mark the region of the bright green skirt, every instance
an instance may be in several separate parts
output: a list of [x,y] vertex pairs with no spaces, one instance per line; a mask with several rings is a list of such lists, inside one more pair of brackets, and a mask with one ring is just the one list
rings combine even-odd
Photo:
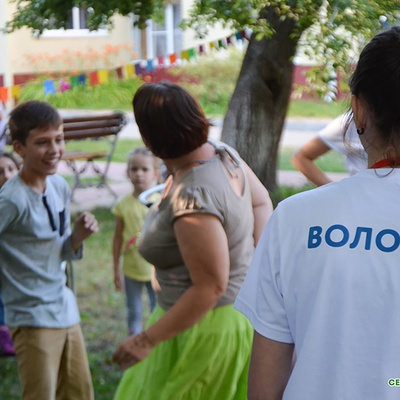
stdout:
[[[217,308],[208,313],[198,324],[176,337],[156,346],[146,359],[125,371],[113,400],[245,400],[247,396],[247,380],[251,349],[253,332],[251,325],[244,316],[230,305]],[[157,305],[151,316],[149,325],[153,324],[167,312]]]

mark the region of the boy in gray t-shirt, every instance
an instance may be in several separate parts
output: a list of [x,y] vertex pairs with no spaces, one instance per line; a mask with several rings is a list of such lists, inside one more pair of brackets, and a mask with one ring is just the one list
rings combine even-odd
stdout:
[[64,150],[64,138],[61,118],[56,109],[43,101],[29,101],[18,106],[10,113],[9,126],[14,148],[24,162],[19,173],[8,181],[0,191],[0,283],[6,314],[6,323],[10,328],[15,346],[20,378],[23,390],[22,399],[41,399],[70,398],[78,400],[90,400],[94,398],[90,372],[83,338],[80,326],[80,318],[75,296],[65,283],[65,274],[61,266],[61,261],[82,258],[82,241],[98,230],[97,221],[92,214],[86,212],[76,219],[72,234],[70,228],[69,203],[70,193],[66,181],[55,173]]

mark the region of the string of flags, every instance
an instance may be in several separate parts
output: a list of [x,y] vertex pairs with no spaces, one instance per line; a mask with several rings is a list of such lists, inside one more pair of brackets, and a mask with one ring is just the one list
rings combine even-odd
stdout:
[[[193,48],[182,50],[179,58],[177,53],[173,53],[166,56],[159,56],[153,59],[144,60],[129,64],[110,70],[104,69],[87,73],[83,73],[66,77],[44,80],[43,83],[44,94],[47,96],[65,92],[79,86],[88,86],[93,87],[97,85],[108,84],[110,76],[114,75],[119,79],[128,79],[136,76],[140,76],[144,77],[151,74],[158,69],[178,65],[182,63],[189,62],[197,57],[202,55],[209,51],[225,49],[232,45],[242,43],[244,39],[249,40],[249,34],[245,31],[241,31],[227,37],[199,45],[198,48]],[[3,104],[13,99],[17,103],[20,97],[22,84],[6,87],[0,87],[0,100]]]

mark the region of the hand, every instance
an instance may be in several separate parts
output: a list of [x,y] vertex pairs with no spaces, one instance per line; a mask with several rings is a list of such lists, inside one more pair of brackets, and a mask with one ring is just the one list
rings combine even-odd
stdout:
[[141,361],[148,356],[154,347],[154,345],[145,332],[145,330],[137,335],[131,336],[124,340],[113,355],[113,361],[118,364],[121,370],[124,370],[132,366],[138,362]]
[[74,229],[71,236],[71,242],[72,246],[75,251],[79,248],[84,240],[88,237],[94,233],[98,232],[98,223],[95,217],[91,212],[85,212],[79,216],[75,221],[74,225]]
[[119,272],[115,273],[114,274],[114,285],[116,290],[121,291],[122,291],[123,287],[123,282],[121,278],[121,276]]

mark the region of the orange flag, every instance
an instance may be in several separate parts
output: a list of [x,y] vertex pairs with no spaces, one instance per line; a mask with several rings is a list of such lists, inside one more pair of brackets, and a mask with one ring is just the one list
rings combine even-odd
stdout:
[[171,65],[176,63],[177,59],[177,55],[178,54],[174,53],[169,55],[170,63]]
[[9,100],[9,93],[8,88],[4,87],[0,87],[0,100],[4,103]]

